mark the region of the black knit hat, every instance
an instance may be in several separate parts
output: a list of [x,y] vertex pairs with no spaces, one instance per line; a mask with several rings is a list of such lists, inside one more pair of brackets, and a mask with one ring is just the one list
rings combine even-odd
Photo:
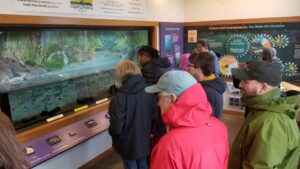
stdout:
[[278,86],[282,80],[281,67],[279,64],[267,62],[265,61],[254,61],[250,63],[249,63],[246,68],[240,69],[232,69],[232,76],[240,80],[256,80],[262,82],[264,82],[272,86]]

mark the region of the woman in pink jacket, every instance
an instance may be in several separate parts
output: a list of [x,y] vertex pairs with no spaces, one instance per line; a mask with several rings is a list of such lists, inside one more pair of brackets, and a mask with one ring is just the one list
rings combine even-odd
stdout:
[[211,115],[212,110],[201,85],[197,83],[193,76],[186,72],[182,71],[169,71],[162,76],[156,85],[149,86],[145,90],[150,93],[158,93],[158,105],[160,106],[164,123],[170,127],[170,131],[165,135],[162,138],[154,148],[152,152],[150,168],[153,169],[227,169],[229,151],[227,127],[220,121]]
[[187,71],[188,71],[188,65],[190,64],[189,60],[190,54],[189,53],[186,53],[182,54],[179,58],[179,66],[180,70]]

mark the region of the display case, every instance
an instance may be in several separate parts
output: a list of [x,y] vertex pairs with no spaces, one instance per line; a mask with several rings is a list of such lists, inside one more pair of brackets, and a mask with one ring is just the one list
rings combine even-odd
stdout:
[[1,44],[0,53],[0,92],[5,94],[2,98],[7,100],[3,106],[10,106],[4,109],[11,118],[17,130],[44,120],[58,114],[70,112],[74,109],[101,99],[109,97],[108,89],[114,82],[114,69],[117,63],[125,59],[134,60],[135,52],[136,48],[142,45],[149,44],[149,31],[145,28],[116,28],[112,27],[100,28],[58,28],[24,27],[5,27],[0,30],[0,40]]
[[0,109],[10,117],[17,131],[17,136],[31,165],[34,166],[82,142],[107,129],[109,122],[107,112],[110,96],[108,92],[109,87],[114,84],[114,69],[117,63],[124,59],[135,60],[135,52],[140,45],[156,45],[155,34],[158,23],[151,22],[122,21],[87,19],[7,15],[0,15]]

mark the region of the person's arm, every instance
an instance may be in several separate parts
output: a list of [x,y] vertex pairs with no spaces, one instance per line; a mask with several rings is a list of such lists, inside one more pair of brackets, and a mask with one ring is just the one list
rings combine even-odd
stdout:
[[281,164],[281,163],[285,156],[287,151],[288,142],[287,137],[285,130],[286,127],[284,126],[283,122],[273,118],[274,119],[269,119],[262,124],[260,129],[253,135],[253,139],[250,144],[246,156],[242,162],[243,169],[269,169],[278,168],[277,164]]
[[110,120],[109,133],[112,137],[117,138],[121,135],[125,126],[126,108],[126,96],[122,94],[118,94],[120,95],[117,95],[112,99],[110,104],[109,106],[109,110],[108,112],[110,116]]

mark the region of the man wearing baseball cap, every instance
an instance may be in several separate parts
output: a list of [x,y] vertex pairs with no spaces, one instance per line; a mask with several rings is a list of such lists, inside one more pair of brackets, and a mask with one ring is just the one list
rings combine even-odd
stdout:
[[152,151],[150,167],[152,169],[195,169],[199,168],[216,169],[223,169],[227,168],[229,151],[228,142],[228,134],[227,127],[220,121],[211,115],[212,109],[206,97],[206,95],[201,85],[197,83],[196,79],[190,74],[188,72],[175,70],[165,73],[156,84],[145,88],[145,91],[149,93],[158,93],[158,104],[161,108],[162,118],[165,124],[169,126],[170,131],[161,138]]
[[289,98],[280,98],[280,90],[278,87],[282,78],[280,65],[264,61],[254,61],[249,63],[246,68],[238,69],[232,69],[232,75],[241,81],[239,85],[242,95],[242,99],[245,103],[249,111],[246,117],[245,121],[234,142],[231,148],[229,163],[229,169],[267,168],[296,169],[298,164],[300,152],[300,138],[298,126],[295,118],[300,106],[289,102]]

